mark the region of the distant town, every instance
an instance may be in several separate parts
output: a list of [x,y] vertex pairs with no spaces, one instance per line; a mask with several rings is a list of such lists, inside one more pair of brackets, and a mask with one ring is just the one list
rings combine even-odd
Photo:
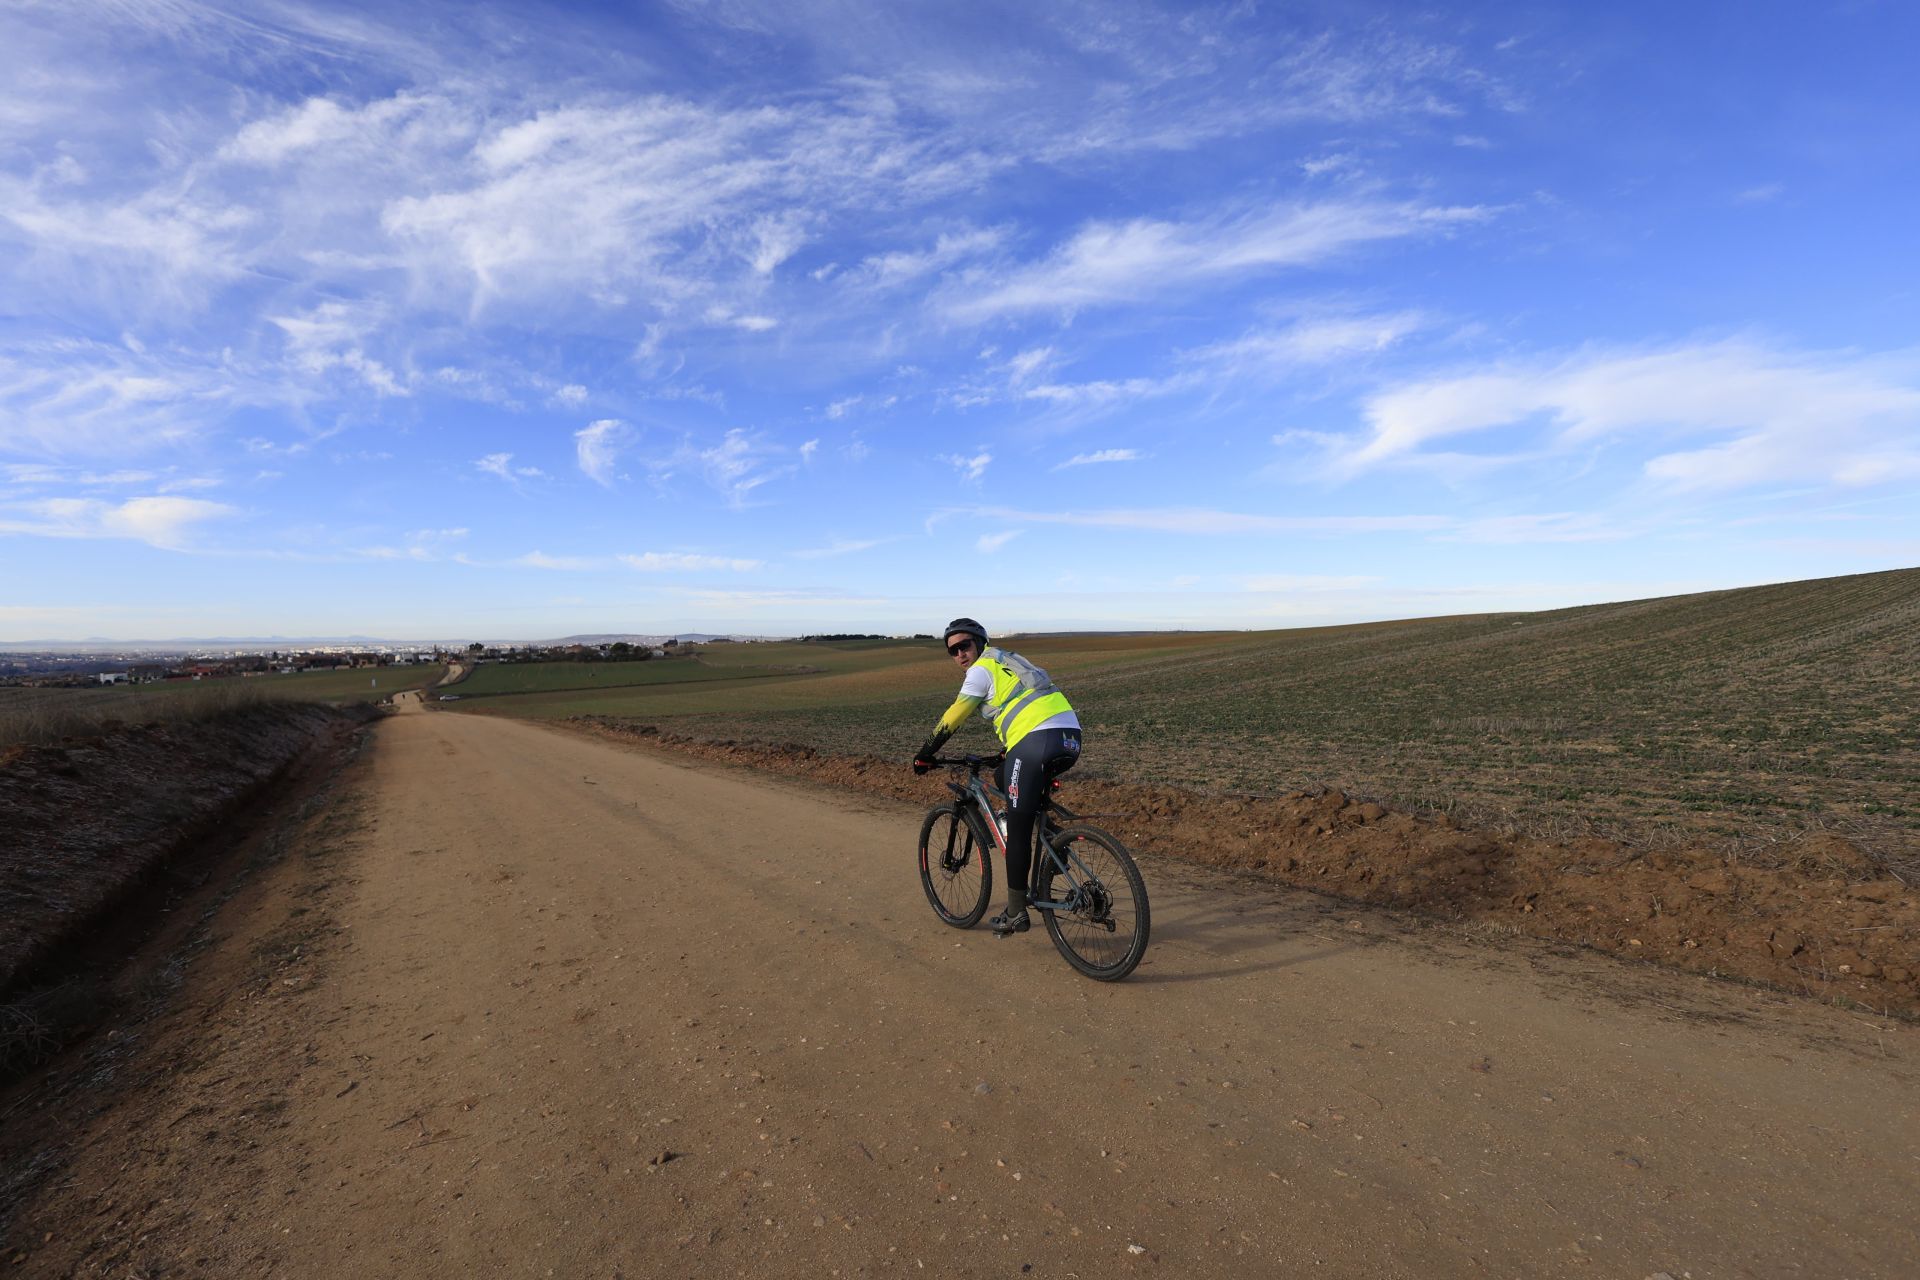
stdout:
[[[861,641],[908,638],[864,631],[793,636],[727,635],[710,633],[577,635],[550,641],[516,642],[390,641],[357,637],[345,640],[226,640],[159,642],[100,642],[97,648],[81,642],[48,642],[0,648],[0,687],[74,687],[247,677],[342,669],[392,667],[457,662],[636,661],[670,657],[699,645],[792,641],[807,642]],[[910,638],[932,640],[931,634],[919,633]]]
[[[254,677],[342,669],[395,667],[456,662],[637,661],[668,657],[693,640],[677,637],[635,637],[502,645],[473,642],[464,645],[387,643],[260,650],[256,648],[205,648],[168,654],[147,648],[129,652],[30,651],[0,652],[0,686],[72,687]],[[698,643],[733,643],[733,637],[701,635]]]

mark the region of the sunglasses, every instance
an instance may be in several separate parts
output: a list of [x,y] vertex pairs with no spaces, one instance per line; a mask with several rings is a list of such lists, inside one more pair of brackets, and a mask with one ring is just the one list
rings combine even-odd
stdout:
[[966,639],[946,647],[951,656],[957,656],[976,647],[976,642],[971,639]]

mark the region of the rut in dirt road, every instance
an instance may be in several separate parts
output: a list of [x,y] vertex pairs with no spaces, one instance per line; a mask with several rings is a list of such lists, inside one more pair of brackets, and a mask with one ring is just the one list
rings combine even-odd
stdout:
[[[1154,943],[1132,979],[1102,986],[1072,974],[1039,931],[1006,941],[940,927],[922,896],[913,855],[918,809],[679,761],[517,722],[422,712],[391,718],[345,784],[359,817],[320,876],[287,866],[251,900],[256,922],[296,901],[334,924],[261,986],[210,956],[173,1043],[197,1046],[191,1067],[99,1121],[140,1135],[142,1158],[98,1140],[21,1223],[56,1236],[22,1272],[89,1274],[105,1219],[80,1211],[107,1201],[146,1250],[112,1257],[272,1276],[831,1274],[1274,1276],[1906,1276],[1920,1246],[1908,1207],[1920,1196],[1913,1030],[1850,1013],[1588,956],[1445,942],[1368,913],[1150,861]],[[272,1135],[232,1154],[244,1178],[201,1156],[215,1124],[175,1114],[273,1106]]]

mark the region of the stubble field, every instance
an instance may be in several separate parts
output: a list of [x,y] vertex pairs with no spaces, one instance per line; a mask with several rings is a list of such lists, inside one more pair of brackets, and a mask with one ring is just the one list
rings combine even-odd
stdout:
[[[1708,842],[1763,864],[1777,845],[1810,831],[1833,831],[1911,880],[1920,862],[1920,569],[1527,614],[1483,615],[1262,633],[1029,636],[1007,642],[1051,671],[1071,695],[1088,730],[1080,777],[1167,785],[1213,795],[1277,795],[1330,785],[1405,810],[1447,813],[1465,825],[1565,841],[1599,835],[1644,848]],[[594,714],[711,741],[793,744],[830,754],[906,759],[952,696],[959,674],[932,641],[708,645],[688,656],[630,666],[653,679],[611,690],[605,672],[534,685],[536,668],[483,667],[470,685],[495,695],[462,704],[470,711],[552,718]],[[965,730],[955,748],[991,746],[987,728]]]

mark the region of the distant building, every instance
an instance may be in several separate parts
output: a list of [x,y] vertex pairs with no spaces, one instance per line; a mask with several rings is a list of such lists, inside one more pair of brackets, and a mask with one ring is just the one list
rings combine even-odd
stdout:
[[124,684],[129,682],[129,676],[127,672],[102,672],[97,674],[99,683],[104,685],[115,684]]

